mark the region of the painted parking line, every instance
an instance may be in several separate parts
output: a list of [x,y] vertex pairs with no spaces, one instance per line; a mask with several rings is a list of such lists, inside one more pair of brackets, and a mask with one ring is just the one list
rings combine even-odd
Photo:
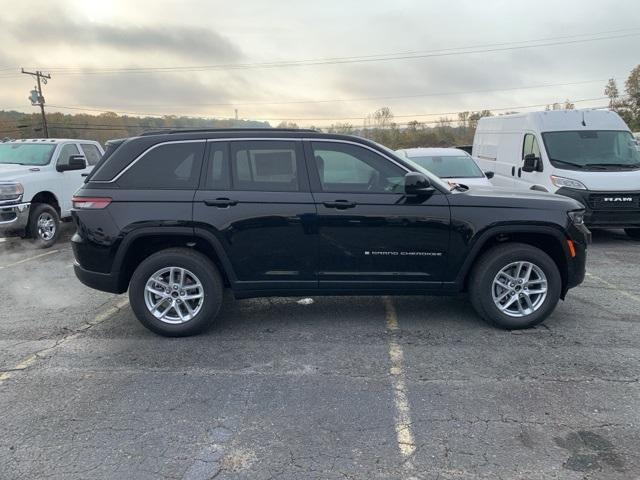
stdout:
[[388,339],[389,355],[391,363],[390,372],[393,382],[395,413],[396,413],[395,422],[396,439],[400,453],[405,460],[404,467],[412,471],[413,467],[411,459],[416,449],[412,427],[411,414],[408,399],[408,390],[406,384],[404,365],[404,354],[401,346],[395,337],[395,333],[399,330],[396,311],[391,299],[385,296],[383,300],[385,308],[386,327],[389,334]]
[[105,310],[100,312],[91,320],[86,322],[71,333],[63,337],[53,345],[31,354],[20,360],[14,367],[4,371],[0,371],[0,385],[5,381],[13,377],[15,374],[28,369],[38,362],[46,353],[56,348],[77,337],[87,330],[105,321],[117,313],[129,304],[127,296]]
[[26,258],[16,262],[4,265],[0,265],[0,270],[15,266],[34,260],[50,255],[54,254],[59,252],[61,250],[52,250],[41,254]]
[[614,284],[611,283],[597,276],[590,273],[586,273],[587,276],[596,280],[608,287],[615,290],[622,295],[635,301],[640,303],[640,296],[631,293]]

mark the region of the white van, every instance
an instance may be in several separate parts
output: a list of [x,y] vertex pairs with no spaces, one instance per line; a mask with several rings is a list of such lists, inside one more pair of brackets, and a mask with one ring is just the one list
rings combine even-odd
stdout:
[[640,149],[626,124],[615,112],[600,110],[563,110],[514,114],[480,119],[475,133],[472,154],[482,169],[496,172],[491,182],[496,186],[552,192],[571,197],[583,203],[586,209],[585,222],[590,228],[624,228],[629,236],[640,239]]

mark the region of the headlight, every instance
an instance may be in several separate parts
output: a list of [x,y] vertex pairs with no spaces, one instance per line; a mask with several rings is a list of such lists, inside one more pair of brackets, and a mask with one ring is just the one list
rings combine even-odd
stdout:
[[580,225],[584,224],[584,222],[585,210],[577,210],[568,212],[569,217],[575,225]]
[[576,189],[587,190],[586,186],[582,183],[576,180],[568,178],[551,175],[550,177],[553,184],[558,187],[566,187]]
[[4,201],[19,200],[23,194],[24,190],[22,185],[18,183],[8,183],[4,184],[0,183],[0,201]]

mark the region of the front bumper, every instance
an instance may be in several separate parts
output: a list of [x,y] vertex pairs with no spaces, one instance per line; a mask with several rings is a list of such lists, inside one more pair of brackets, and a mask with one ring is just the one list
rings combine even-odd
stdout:
[[30,203],[19,203],[21,204],[4,205],[0,205],[0,231],[10,231],[23,230],[28,226],[30,207]]
[[[622,192],[610,192],[570,189],[571,188],[562,187],[555,193],[572,198],[582,203],[585,208],[585,217],[584,221],[587,226],[591,228],[640,228],[640,201],[636,200],[640,198],[640,191]],[[629,198],[633,201],[629,203],[627,207],[624,202],[616,200]],[[605,196],[614,200],[606,204],[601,201]]]

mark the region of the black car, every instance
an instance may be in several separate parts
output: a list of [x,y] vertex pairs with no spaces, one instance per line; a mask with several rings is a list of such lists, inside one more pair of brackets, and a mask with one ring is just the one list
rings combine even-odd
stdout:
[[214,321],[222,302],[223,289],[230,288],[236,298],[277,296],[358,295],[448,295],[466,291],[481,318],[508,329],[526,328],[543,321],[569,289],[583,282],[589,233],[582,223],[584,209],[576,200],[539,192],[526,193],[451,186],[376,143],[361,138],[299,130],[244,130],[162,131],[110,142],[107,151],[73,199],[75,271],[78,278],[89,287],[116,293],[129,292],[131,306],[141,323],[162,335],[180,336],[198,333]]

